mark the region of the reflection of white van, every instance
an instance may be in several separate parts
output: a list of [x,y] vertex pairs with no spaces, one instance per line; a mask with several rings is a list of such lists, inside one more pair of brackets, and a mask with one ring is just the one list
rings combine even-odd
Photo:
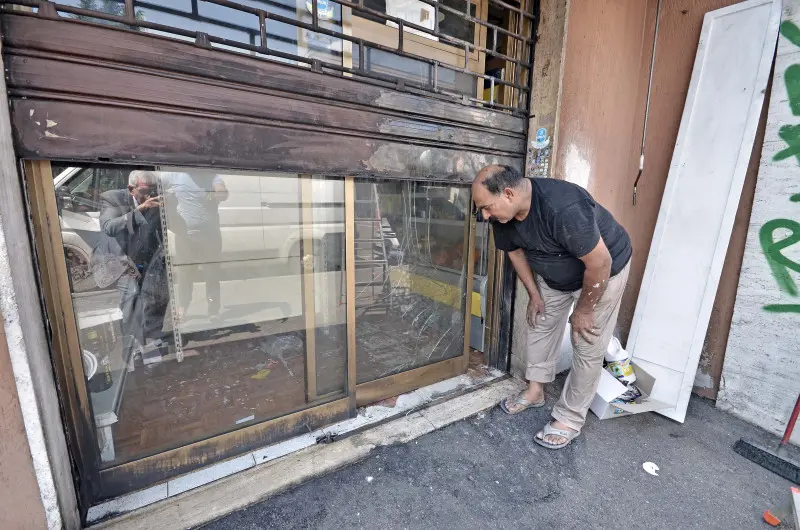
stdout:
[[[316,270],[340,268],[344,225],[344,188],[342,180],[313,180],[312,185],[312,222],[302,223],[300,180],[293,175],[269,174],[226,173],[220,175],[229,193],[227,199],[219,204],[220,229],[222,236],[222,255],[212,258],[223,262],[248,261],[285,263],[294,258],[299,259],[301,242],[305,236],[315,243],[314,257],[318,260]],[[101,238],[100,217],[100,194],[109,190],[127,188],[130,170],[126,168],[101,168],[59,167],[54,165],[54,182],[59,208],[63,243],[75,293],[96,288],[91,275],[90,260],[92,250]],[[180,255],[173,255],[173,263],[180,266],[183,261]],[[192,169],[191,175],[200,175],[208,171]],[[177,200],[173,195],[167,194],[164,201]],[[178,225],[168,217],[167,227]]]
[[[258,261],[268,264],[274,261],[285,262],[291,258],[299,258],[301,242],[305,237],[313,242],[318,272],[333,267],[341,262],[341,245],[344,235],[344,185],[342,180],[312,180],[309,209],[311,218],[304,221],[301,206],[301,180],[294,175],[275,173],[218,173],[212,170],[191,169],[191,177],[205,189],[210,189],[213,176],[221,177],[228,191],[227,199],[219,203],[218,208],[222,241],[222,257],[210,255],[200,262],[219,260],[223,262],[242,261]],[[177,215],[177,197],[167,192],[164,199],[168,214],[167,227],[178,226],[177,220],[171,220],[170,215]],[[169,180],[168,173],[182,171],[177,168],[161,168],[165,181]],[[186,264],[182,256],[173,254],[173,265]]]

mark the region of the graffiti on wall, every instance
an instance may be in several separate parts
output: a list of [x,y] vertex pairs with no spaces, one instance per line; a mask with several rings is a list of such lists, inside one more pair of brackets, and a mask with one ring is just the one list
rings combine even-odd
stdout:
[[[770,266],[773,275],[781,291],[793,297],[798,297],[798,288],[790,274],[790,270],[800,274],[800,264],[783,254],[783,250],[796,244],[800,243],[800,223],[793,220],[780,218],[768,221],[761,228],[759,234],[760,243],[765,256]],[[800,304],[770,304],[764,306],[764,310],[771,312],[784,312],[800,313]],[[774,235],[777,230],[785,230],[789,231],[789,235],[775,242]],[[791,197],[792,202],[800,202],[800,193]]]
[[[800,264],[785,255],[782,251],[800,242],[800,222],[791,219],[779,218],[766,222],[761,228],[759,234],[760,244],[780,291],[793,297],[799,297],[798,288],[790,272],[800,273]],[[788,146],[776,154],[772,159],[778,162],[795,156],[800,165],[800,124],[785,124],[779,130],[779,136]],[[793,116],[800,116],[800,64],[792,64],[785,71],[784,76],[790,109]],[[800,28],[791,21],[784,21],[781,26],[781,35],[794,45],[800,48]],[[800,313],[800,303],[796,304],[768,304],[763,307],[764,311],[786,313]],[[794,203],[800,203],[800,194],[795,194],[788,199]],[[776,232],[785,236],[776,241]]]

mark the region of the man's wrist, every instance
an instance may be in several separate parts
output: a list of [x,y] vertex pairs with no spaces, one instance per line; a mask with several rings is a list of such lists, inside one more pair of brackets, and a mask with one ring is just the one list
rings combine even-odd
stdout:
[[585,304],[577,303],[573,311],[573,313],[584,314],[591,314],[594,312],[589,308],[584,305]]

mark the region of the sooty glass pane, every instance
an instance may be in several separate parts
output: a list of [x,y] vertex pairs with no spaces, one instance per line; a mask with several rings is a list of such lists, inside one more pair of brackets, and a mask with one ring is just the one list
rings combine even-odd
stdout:
[[60,165],[54,172],[54,182],[86,381],[92,405],[102,465],[115,465],[271,419],[341,396],[345,390],[346,358],[346,289],[342,255],[344,181],[273,173],[243,173],[177,168],[132,172],[128,167],[96,168]]
[[377,182],[357,181],[355,189],[356,196],[355,249],[357,374],[358,382],[370,381],[462,355],[464,345],[464,323],[466,262],[464,256],[470,208],[468,189],[411,182]]

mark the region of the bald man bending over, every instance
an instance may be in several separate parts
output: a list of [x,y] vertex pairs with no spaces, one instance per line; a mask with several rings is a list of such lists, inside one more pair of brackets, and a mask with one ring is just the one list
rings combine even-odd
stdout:
[[571,370],[560,398],[553,409],[552,420],[535,435],[534,440],[540,445],[553,449],[563,448],[579,435],[598,384],[605,352],[612,337],[622,296],[627,280],[632,249],[629,236],[621,225],[581,187],[562,180],[524,178],[513,168],[506,166],[488,166],[480,171],[472,186],[473,201],[484,218],[492,222],[496,247],[507,252],[517,274],[530,296],[526,317],[529,324],[526,379],[530,380],[528,388],[520,394],[502,401],[501,406],[506,413],[515,414],[532,407],[542,407],[545,403],[543,385],[554,381],[560,346],[568,319],[572,330],[571,340],[574,352]]

